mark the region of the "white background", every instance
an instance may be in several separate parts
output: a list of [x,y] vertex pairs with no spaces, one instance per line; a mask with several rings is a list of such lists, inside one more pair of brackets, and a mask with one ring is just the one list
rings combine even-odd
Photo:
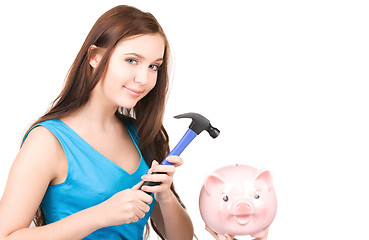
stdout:
[[187,129],[191,120],[174,120],[173,115],[192,111],[200,113],[210,119],[213,125],[222,130],[218,139],[212,139],[204,132],[181,154],[186,163],[176,171],[175,185],[191,216],[199,239],[212,239],[206,231],[198,209],[198,195],[205,176],[218,167],[236,163],[269,169],[273,174],[279,204],[277,216],[270,230],[269,240],[362,239],[367,237],[367,217],[369,213],[368,173],[369,147],[369,83],[369,8],[365,1],[350,0],[272,1],[162,1],[136,1],[34,1],[9,1],[0,5],[0,63],[1,73],[0,100],[1,127],[0,148],[0,193],[4,189],[8,173],[24,132],[31,123],[43,114],[61,90],[65,75],[91,27],[100,15],[117,4],[129,4],[154,14],[165,30],[171,45],[173,56],[173,67],[171,89],[166,112],[165,123],[173,147]]

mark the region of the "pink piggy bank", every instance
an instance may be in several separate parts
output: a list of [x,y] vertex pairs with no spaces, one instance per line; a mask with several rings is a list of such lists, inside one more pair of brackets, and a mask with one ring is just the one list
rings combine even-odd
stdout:
[[259,170],[253,167],[245,165],[234,165],[222,167],[218,169],[206,177],[205,181],[200,193],[199,202],[200,211],[202,218],[208,227],[218,233],[219,239],[226,239],[224,235],[228,234],[233,237],[236,235],[251,235],[251,237],[261,238],[267,234],[267,228],[273,221],[276,214],[277,206],[276,195],[272,183],[272,177],[270,172],[266,170]]

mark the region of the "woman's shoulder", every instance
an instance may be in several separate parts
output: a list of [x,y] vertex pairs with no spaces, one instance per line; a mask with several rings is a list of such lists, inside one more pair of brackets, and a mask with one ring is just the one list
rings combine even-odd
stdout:
[[54,134],[46,127],[42,125],[38,125],[31,129],[27,135],[25,139],[21,148],[21,152],[25,152],[30,159],[34,158],[38,158],[38,161],[45,161],[49,162],[58,160],[59,156],[63,156],[63,151],[62,147],[60,143]]
[[52,132],[45,126],[44,127],[41,123],[40,125],[37,125],[31,129],[27,135],[26,139],[25,140],[25,144],[28,140],[28,143],[30,140],[37,141],[41,141],[45,143],[46,143],[53,140],[54,139],[56,139]]
[[55,144],[57,141],[58,143],[57,139],[53,133],[51,129],[58,121],[57,119],[53,120],[48,120],[37,123],[32,126],[25,135],[24,140],[23,138],[22,146],[27,143],[29,144],[31,142],[35,144],[47,144],[45,145]]

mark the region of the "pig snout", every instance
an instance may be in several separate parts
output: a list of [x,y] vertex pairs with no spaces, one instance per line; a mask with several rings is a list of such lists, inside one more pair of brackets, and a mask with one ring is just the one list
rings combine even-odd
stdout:
[[254,213],[254,210],[252,205],[247,202],[240,202],[235,205],[233,212],[234,217],[237,223],[241,225],[245,225],[250,221],[251,217]]
[[235,214],[248,215],[254,214],[253,213],[253,207],[247,202],[240,202],[236,204],[235,209]]

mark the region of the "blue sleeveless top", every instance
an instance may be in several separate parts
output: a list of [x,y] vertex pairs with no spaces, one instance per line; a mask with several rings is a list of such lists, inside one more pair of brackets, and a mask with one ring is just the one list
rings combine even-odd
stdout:
[[[68,126],[57,118],[56,120],[48,120],[40,123],[35,126],[43,126],[52,132],[59,141],[63,149],[66,156],[68,167],[67,175],[66,179],[63,183],[49,186],[45,194],[41,203],[41,207],[44,213],[47,224],[53,223],[66,217],[72,214],[96,205],[108,199],[118,192],[132,187],[141,181],[141,176],[147,173],[149,169],[138,147],[138,136],[135,129],[132,124],[124,123],[141,157],[139,165],[137,169],[134,173],[130,174],[116,164],[109,160],[90,145]],[[150,205],[150,210],[144,217],[135,223],[126,224],[102,228],[82,239],[87,240],[105,239],[110,240],[121,239],[138,240],[142,238],[145,225],[152,212],[155,203],[155,199]]]

